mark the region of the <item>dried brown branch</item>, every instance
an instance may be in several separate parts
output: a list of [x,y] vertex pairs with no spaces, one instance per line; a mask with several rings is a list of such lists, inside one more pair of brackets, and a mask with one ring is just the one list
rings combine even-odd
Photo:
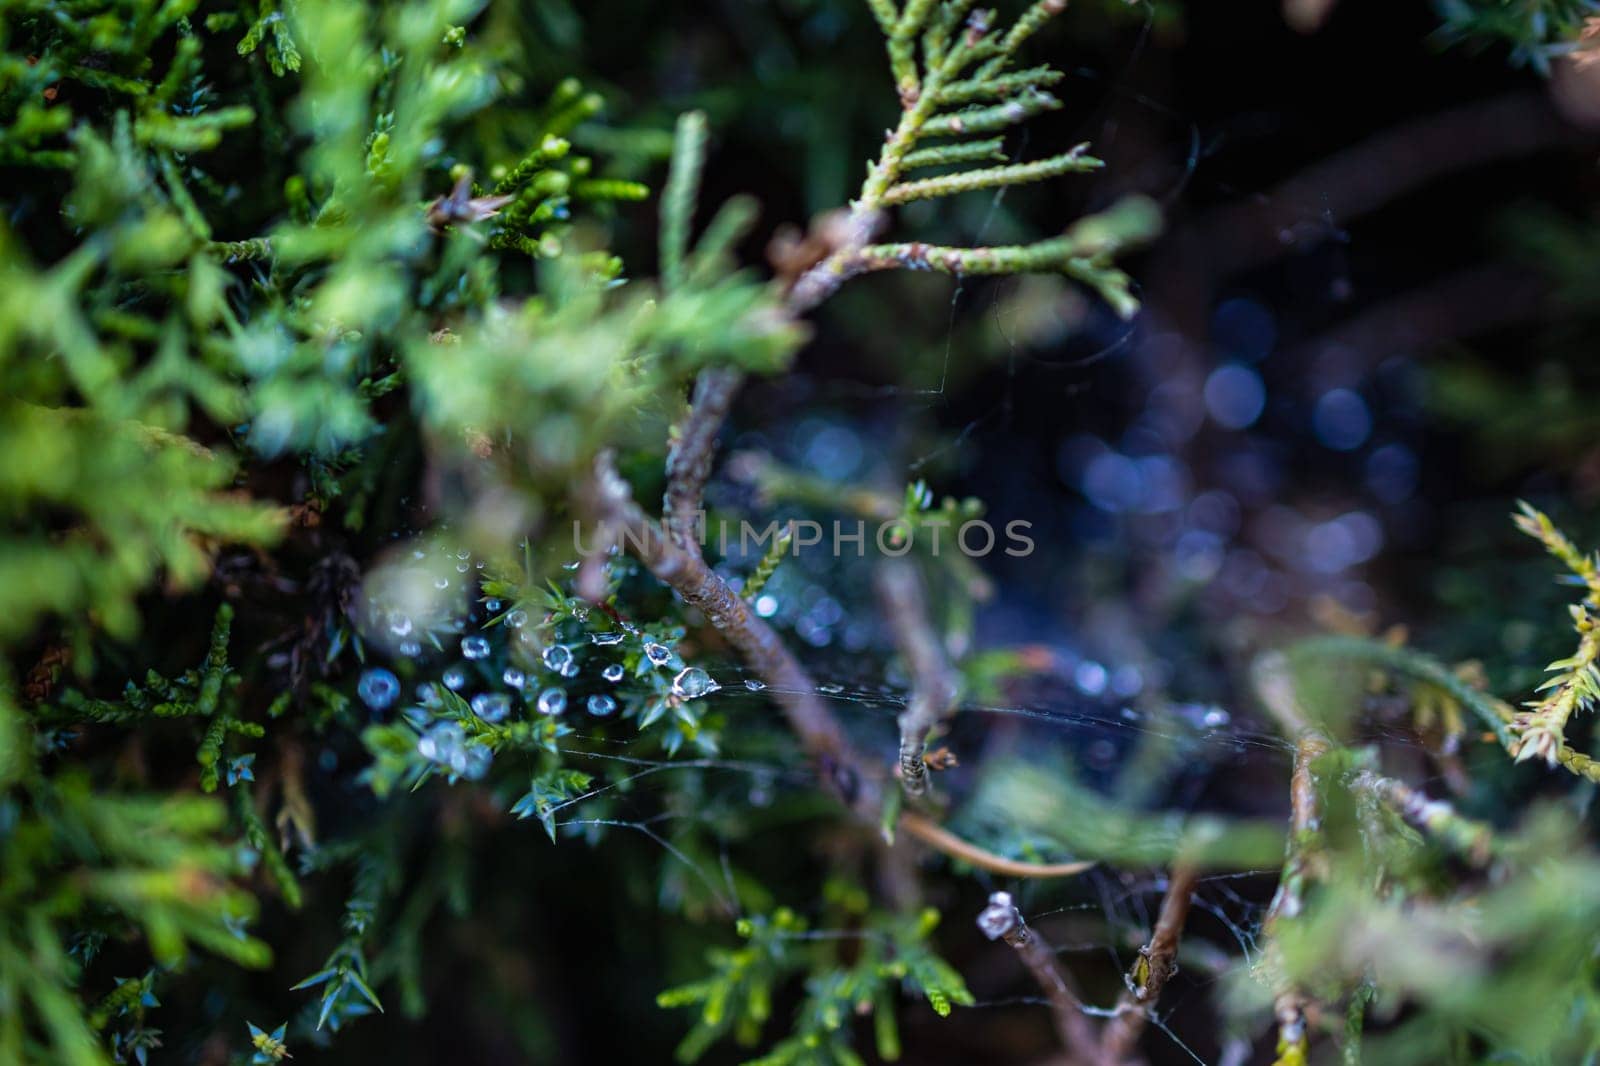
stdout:
[[906,709],[899,717],[899,767],[901,782],[908,795],[919,796],[928,791],[928,770],[924,758],[928,737],[954,710],[959,689],[958,676],[949,663],[941,641],[929,621],[923,581],[914,563],[904,559],[885,559],[876,570],[876,584],[882,612],[887,621],[895,643],[911,674],[911,695]]
[[991,940],[1001,939],[1014,949],[1049,1001],[1053,1022],[1070,1064],[1088,1063],[1098,1043],[1095,1027],[1083,1011],[1081,1001],[1064,970],[1060,966],[1053,950],[1028,927],[1008,892],[996,892],[990,896],[988,904],[976,920],[980,930]]
[[1303,1059],[1309,1041],[1306,1015],[1312,1001],[1309,995],[1282,975],[1282,960],[1277,935],[1281,925],[1302,913],[1307,885],[1324,875],[1323,858],[1315,843],[1320,815],[1313,763],[1329,750],[1329,742],[1317,732],[1307,732],[1298,740],[1291,779],[1291,830],[1284,868],[1262,927],[1267,940],[1268,973],[1275,974],[1274,1013],[1277,1022],[1279,1053],[1298,1048]]
[[663,521],[674,542],[685,551],[698,551],[704,488],[712,467],[716,438],[743,381],[743,374],[732,368],[719,367],[705,369],[696,379],[690,405],[683,419],[675,426],[666,466],[667,483],[663,505]]
[[818,761],[828,787],[844,804],[866,817],[874,817],[877,811],[882,784],[868,762],[850,744],[833,713],[819,699],[811,678],[775,633],[719,574],[707,565],[698,545],[682,546],[646,516],[633,497],[629,485],[618,475],[608,452],[596,459],[592,482],[585,490],[591,512],[640,558],[653,575],[676,591],[687,604],[699,610],[768,685],[805,750]]
[[898,824],[899,829],[945,854],[987,871],[1004,876],[1022,878],[1051,878],[1073,876],[1086,871],[1096,865],[1092,860],[1052,864],[1032,863],[1006,858],[985,850],[967,841],[927,818],[913,812],[901,814]]
[[1199,876],[1197,868],[1181,865],[1172,870],[1157,920],[1148,943],[1140,950],[1138,958],[1126,978],[1127,987],[1118,1000],[1114,1014],[1102,1032],[1099,1054],[1099,1066],[1120,1066],[1134,1054],[1138,1041],[1166,983],[1177,971],[1177,955],[1179,942]]

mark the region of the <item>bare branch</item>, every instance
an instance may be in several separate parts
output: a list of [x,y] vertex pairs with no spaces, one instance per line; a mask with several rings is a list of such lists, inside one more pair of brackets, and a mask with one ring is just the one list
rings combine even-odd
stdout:
[[1261,701],[1296,745],[1290,783],[1291,827],[1280,881],[1262,925],[1266,939],[1266,972],[1274,976],[1274,1012],[1278,1025],[1280,1054],[1293,1049],[1304,1058],[1308,1045],[1306,1014],[1312,998],[1283,975],[1281,948],[1276,935],[1282,924],[1297,917],[1304,908],[1306,886],[1326,875],[1326,859],[1320,848],[1320,806],[1314,764],[1332,749],[1332,743],[1308,718],[1297,697],[1288,660],[1279,652],[1262,655],[1253,666],[1253,681]]
[[928,773],[924,758],[928,737],[954,710],[959,689],[958,676],[948,662],[942,643],[929,622],[923,582],[915,564],[903,559],[886,559],[876,570],[876,584],[882,612],[888,623],[895,643],[910,672],[912,689],[907,708],[899,717],[899,766],[901,782],[908,795],[919,796],[928,791]]
[[1004,876],[1022,878],[1051,878],[1073,876],[1084,872],[1096,865],[1095,861],[1082,861],[1052,864],[1030,863],[999,856],[967,841],[932,821],[914,812],[906,812],[901,815],[898,824],[899,829],[946,854],[976,867]]
[[1118,1000],[1115,1014],[1102,1033],[1099,1058],[1101,1066],[1119,1066],[1133,1054],[1147,1020],[1165,985],[1178,968],[1176,960],[1179,942],[1199,876],[1197,868],[1181,865],[1171,871],[1159,914],[1149,942],[1140,950],[1138,958],[1126,979],[1127,987]]
[[830,792],[863,817],[876,817],[881,791],[880,776],[869,769],[870,765],[850,744],[833,713],[819,699],[811,678],[775,633],[718,573],[707,565],[697,545],[683,547],[648,519],[615,469],[610,453],[602,453],[596,460],[590,496],[599,515],[638,556],[657,578],[675,590],[689,606],[696,607],[767,684],[805,750],[818,761]]
[[697,551],[698,527],[705,485],[712,467],[716,438],[743,381],[743,375],[732,367],[707,368],[697,377],[690,406],[684,417],[675,427],[666,467],[667,484],[663,504],[663,520],[672,539],[684,551]]
[[1009,892],[994,892],[976,921],[980,929],[991,940],[1002,939],[1014,949],[1049,1001],[1056,1030],[1071,1063],[1084,1063],[1098,1043],[1095,1028],[1083,1011],[1081,1001],[1059,963],[1053,950],[1033,933],[1014,904]]

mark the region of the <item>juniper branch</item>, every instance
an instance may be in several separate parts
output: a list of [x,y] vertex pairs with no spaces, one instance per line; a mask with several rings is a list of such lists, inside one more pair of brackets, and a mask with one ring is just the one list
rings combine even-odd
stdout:
[[[921,139],[949,125],[951,116],[928,128],[941,104],[1024,90],[1019,97],[998,106],[1024,117],[1046,106],[1048,98],[1035,87],[1049,77],[1038,69],[1004,77],[1003,67],[1020,44],[1065,5],[1059,0],[1036,3],[1000,41],[993,37],[986,12],[972,16],[958,36],[954,28],[970,6],[960,0],[868,1],[887,37],[890,62],[902,95],[902,112],[842,224],[833,231],[829,254],[798,278],[784,295],[784,310],[797,319],[828,299],[848,277],[871,270],[917,264],[893,245],[863,254],[883,225],[883,209],[906,199],[1038,179],[1088,165],[1077,150],[1041,163],[982,170],[912,182],[892,193]],[[877,776],[859,764],[832,715],[816,697],[809,677],[772,631],[705,562],[694,535],[717,435],[744,377],[737,369],[718,367],[700,372],[687,411],[676,425],[669,452],[661,529],[646,520],[604,455],[598,463],[593,496],[601,513],[639,535],[647,568],[705,614],[774,689],[807,750],[845,772],[857,785],[839,791],[848,804],[859,801],[854,789]],[[1125,276],[1108,265],[1112,254],[1155,231],[1153,206],[1135,201],[1079,223],[1059,239],[1013,249],[942,250],[937,263],[954,274],[1055,270],[1089,281],[1125,316],[1135,309]],[[678,282],[688,243],[689,214],[703,158],[703,118],[692,115],[681,120],[663,211],[662,272],[668,289]],[[915,60],[916,36],[924,36],[926,68],[918,77]],[[968,155],[946,151],[940,161],[953,162]],[[976,160],[993,149],[985,143],[969,157]],[[963,80],[964,73],[980,62],[979,73]],[[916,165],[928,165],[934,157],[923,155]]]
[[1058,109],[1062,106],[1061,101],[1051,94],[1041,91],[1029,91],[1014,99],[1000,104],[933,116],[926,120],[921,132],[931,136],[955,136],[997,132],[1022,123],[1041,114]]
[[755,602],[791,547],[793,538],[791,525],[775,538],[771,546],[742,586],[741,595],[748,602]]
[[1495,842],[1493,832],[1488,825],[1461,815],[1452,805],[1444,801],[1434,800],[1403,782],[1366,770],[1360,770],[1350,776],[1347,783],[1352,792],[1369,795],[1393,811],[1405,822],[1426,835],[1441,842],[1476,866],[1487,865]]
[[926,198],[958,194],[962,192],[1034,182],[1072,173],[1083,173],[1098,169],[1104,165],[1102,161],[1086,154],[1088,146],[1085,142],[1058,156],[1032,162],[999,167],[960,171],[947,175],[897,184],[884,196],[887,204],[900,204]]
[[985,140],[962,142],[934,146],[907,153],[903,165],[906,170],[943,166],[950,166],[970,162],[995,162],[1006,159],[1001,138],[991,138]]
[[683,263],[688,251],[690,229],[703,166],[707,132],[704,112],[687,112],[678,119],[670,171],[661,202],[660,268],[662,287],[670,292],[682,282]]
[[[1063,0],[1042,0],[1034,5],[997,41],[987,12],[974,12],[959,34],[954,29],[970,5],[960,2],[933,3],[909,0],[889,34],[890,58],[902,96],[902,115],[874,161],[829,254],[798,279],[787,295],[791,311],[801,314],[823,302],[848,279],[870,270],[929,267],[955,273],[1062,272],[1091,285],[1125,317],[1137,309],[1121,273],[1109,268],[1109,257],[1117,250],[1149,238],[1159,226],[1151,203],[1134,199],[1132,211],[1114,211],[1100,217],[1101,224],[1138,222],[1100,252],[1070,255],[1054,240],[1013,249],[943,248],[930,260],[914,254],[922,245],[867,246],[882,227],[884,208],[921,198],[1033,181],[1097,166],[1078,149],[1042,162],[965,171],[904,183],[899,180],[907,169],[987,159],[993,140],[969,150],[960,144],[919,147],[928,137],[956,137],[1002,130],[1061,104],[1037,86],[1056,80],[1048,66],[1007,73],[1003,70],[1016,51],[1046,21],[1066,8]],[[1011,97],[988,107],[940,113],[938,107],[986,96]],[[924,32],[924,69],[919,79],[909,57],[909,41],[915,32]],[[974,63],[981,64],[971,76],[963,77]]]

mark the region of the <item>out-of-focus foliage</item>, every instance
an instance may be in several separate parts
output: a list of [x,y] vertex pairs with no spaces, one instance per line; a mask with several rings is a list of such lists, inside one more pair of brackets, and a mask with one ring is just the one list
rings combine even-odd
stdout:
[[[1235,1010],[1283,1013],[1287,996],[1350,1006],[1344,1039],[1347,1059],[1402,1062],[1454,1061],[1464,1047],[1483,1046],[1536,1061],[1580,1061],[1594,1050],[1600,1007],[1588,934],[1600,897],[1592,888],[1597,854],[1580,829],[1585,792],[1600,776],[1600,765],[1573,746],[1566,733],[1575,713],[1593,706],[1595,675],[1591,613],[1597,606],[1594,555],[1579,550],[1546,516],[1525,503],[1516,524],[1562,562],[1583,594],[1570,611],[1579,639],[1578,653],[1549,665],[1552,672],[1520,711],[1483,689],[1481,670],[1452,667],[1395,641],[1346,636],[1314,638],[1289,647],[1286,673],[1262,672],[1262,698],[1288,726],[1301,729],[1301,751],[1316,753],[1304,768],[1315,782],[1316,823],[1296,831],[1268,927],[1272,943],[1252,982],[1235,984]],[[1473,758],[1474,786],[1458,808],[1382,775],[1382,749],[1371,741],[1368,719],[1372,696],[1398,694],[1433,761],[1454,775],[1472,737],[1488,740],[1509,759]],[[1524,805],[1510,759],[1530,761],[1576,785],[1575,800]],[[1309,1042],[1302,1028],[1300,1039],[1280,1041],[1280,1064],[1294,1063]],[[1383,1021],[1382,1033],[1362,1038],[1364,1025]]]
[[1439,34],[1445,42],[1479,48],[1493,46],[1508,47],[1512,63],[1529,65],[1543,72],[1548,72],[1550,63],[1558,56],[1574,51],[1583,32],[1600,11],[1600,5],[1590,0],[1438,0],[1437,6],[1444,22]]
[[[859,889],[833,884],[826,893],[836,928],[848,928],[848,936],[808,940],[804,921],[787,909],[738,922],[737,932],[747,945],[736,950],[714,949],[708,955],[714,974],[704,979],[662,992],[657,1001],[665,1008],[697,1007],[701,1016],[677,1052],[680,1061],[695,1062],[717,1040],[731,1033],[740,1045],[756,1046],[771,1013],[774,986],[795,974],[806,974],[806,996],[793,1034],[753,1061],[768,1066],[802,1063],[859,1063],[864,1061],[851,1047],[848,1022],[853,1015],[872,1015],[876,1051],[885,1061],[899,1059],[900,1047],[895,1006],[901,984],[924,997],[937,1015],[947,1016],[954,1005],[970,1006],[974,1001],[960,975],[930,951],[926,941],[938,924],[938,912],[927,910],[915,915],[867,914],[867,899]],[[854,944],[857,949],[851,962],[843,960],[841,946]]]
[[[0,608],[0,833],[0,1061],[142,1062],[161,1046],[161,991],[213,956],[258,968],[270,953],[249,930],[262,896],[295,911],[343,875],[341,938],[324,943],[325,962],[297,981],[303,1014],[257,1026],[231,1000],[219,1021],[238,1061],[277,1062],[384,1007],[377,987],[392,982],[406,1013],[422,1011],[422,929],[438,908],[466,909],[462,871],[441,859],[413,884],[405,824],[430,807],[432,780],[485,781],[499,762],[495,807],[557,836],[599,837],[627,776],[616,743],[642,757],[718,756],[727,722],[715,680],[688,655],[682,614],[622,558],[611,560],[604,606],[575,599],[553,561],[571,557],[564,524],[582,513],[580,483],[603,448],[641,465],[659,463],[689,383],[706,366],[766,374],[784,368],[807,335],[775,286],[739,266],[734,253],[754,222],[754,203],[736,196],[694,226],[707,131],[703,114],[684,117],[662,215],[660,283],[634,279],[606,246],[610,222],[651,191],[634,179],[670,136],[604,125],[602,97],[571,78],[528,79],[560,46],[560,10],[542,6],[549,41],[524,33],[520,7],[463,0],[231,4],[23,0],[0,7]],[[864,949],[845,965],[831,946],[808,947],[772,971],[769,981],[806,978],[809,999],[772,1061],[852,1057],[848,1017],[873,1009],[880,1052],[891,1054],[901,985],[943,1012],[972,998],[927,942],[938,916],[870,913],[856,896],[839,919],[860,925]],[[1045,75],[1001,68],[1048,13],[1040,9],[954,91],[947,104],[989,103]],[[353,748],[360,754],[342,781],[395,813],[357,827],[313,799],[314,780]],[[1116,235],[1095,230],[1061,267],[1130,301],[1110,261]],[[676,871],[663,878],[664,899],[700,918],[722,902]],[[979,178],[978,189],[1087,167],[1076,151],[1040,167]],[[382,551],[387,537],[449,518],[442,540]],[[730,836],[745,812],[708,792],[701,810]],[[708,855],[701,828],[673,829],[671,855]],[[112,979],[97,954],[106,943],[147,976]],[[143,613],[179,628],[170,642],[137,642]],[[709,1006],[691,1041],[703,1045],[726,1028]],[[746,899],[770,898],[767,888],[728,867]],[[965,4],[938,15],[961,35]],[[364,577],[346,546],[377,556]]]

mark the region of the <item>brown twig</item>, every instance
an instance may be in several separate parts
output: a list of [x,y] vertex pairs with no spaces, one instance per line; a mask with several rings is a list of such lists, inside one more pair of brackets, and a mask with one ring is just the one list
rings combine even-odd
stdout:
[[1100,1066],[1121,1066],[1134,1052],[1149,1016],[1167,982],[1177,971],[1177,955],[1179,942],[1200,872],[1192,866],[1178,865],[1172,870],[1157,920],[1148,943],[1140,950],[1138,958],[1126,978],[1127,987],[1119,997],[1114,1014],[1102,1032],[1099,1055]]
[[1283,975],[1282,955],[1276,934],[1283,924],[1296,918],[1304,908],[1306,886],[1326,875],[1325,858],[1319,846],[1320,806],[1314,764],[1332,749],[1332,742],[1308,718],[1297,697],[1289,664],[1281,652],[1262,655],[1253,667],[1253,678],[1259,699],[1296,745],[1290,784],[1291,826],[1281,878],[1262,925],[1266,939],[1267,972],[1275,975],[1274,1014],[1277,1021],[1279,1054],[1298,1050],[1303,1060],[1308,1041],[1306,1014],[1312,998]]
[[991,940],[1001,939],[1014,949],[1048,999],[1057,1033],[1070,1062],[1076,1064],[1085,1062],[1098,1044],[1095,1028],[1083,1011],[1081,1001],[1059,963],[1053,950],[1032,932],[1007,892],[994,892],[976,921],[980,929]]
[[1032,863],[1006,858],[985,850],[965,840],[927,818],[913,812],[904,812],[899,819],[898,829],[950,856],[987,871],[1004,876],[1022,878],[1051,878],[1073,876],[1084,872],[1096,865],[1092,860],[1051,864]]
[[924,758],[928,737],[954,710],[959,688],[957,674],[950,665],[940,639],[929,622],[922,579],[914,564],[904,559],[886,559],[876,569],[876,585],[881,607],[897,647],[910,672],[912,691],[906,710],[898,717],[900,782],[909,796],[921,796],[928,790],[928,771]]
[[666,467],[666,488],[663,504],[663,521],[674,542],[685,551],[698,551],[704,489],[712,467],[716,438],[743,380],[743,376],[738,370],[727,367],[713,367],[702,371],[696,380],[690,405],[685,415],[675,427]]

